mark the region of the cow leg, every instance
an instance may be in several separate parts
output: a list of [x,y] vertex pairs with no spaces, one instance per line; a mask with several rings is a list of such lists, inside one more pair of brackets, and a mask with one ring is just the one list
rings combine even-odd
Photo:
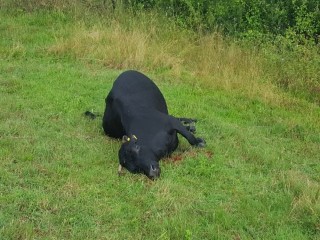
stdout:
[[188,131],[194,134],[196,131],[195,123],[198,121],[196,119],[186,118],[177,118],[186,128]]
[[189,124],[197,122],[197,119],[186,118],[182,117],[183,118],[177,118],[178,120],[184,124]]
[[194,145],[199,147],[203,147],[205,146],[205,142],[203,139],[199,138],[197,138],[189,131],[187,129],[180,121],[179,119],[172,117],[171,116],[171,120],[172,128],[178,132],[180,134],[186,138],[191,145]]

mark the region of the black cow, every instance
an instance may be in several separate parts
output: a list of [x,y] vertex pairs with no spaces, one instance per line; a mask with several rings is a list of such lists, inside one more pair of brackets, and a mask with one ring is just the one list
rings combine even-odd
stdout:
[[[111,90],[105,100],[106,104],[102,125],[105,133],[109,136],[115,138],[122,138],[123,142],[119,152],[119,172],[123,166],[129,171],[133,173],[143,173],[150,178],[154,179],[160,176],[159,160],[164,157],[169,155],[178,147],[178,141],[177,132],[186,138],[191,145],[201,147],[205,147],[205,142],[202,138],[197,138],[192,134],[195,130],[192,124],[195,120],[184,118],[176,118],[168,114],[167,105],[163,96],[159,89],[148,77],[137,71],[130,70],[122,73],[115,81]],[[183,123],[189,124],[187,127]]]

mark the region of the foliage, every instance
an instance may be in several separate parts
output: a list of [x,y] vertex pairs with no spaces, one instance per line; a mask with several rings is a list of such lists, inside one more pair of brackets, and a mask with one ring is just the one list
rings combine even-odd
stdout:
[[193,28],[207,31],[211,31],[219,28],[228,35],[241,36],[255,36],[260,33],[261,34],[285,35],[287,31],[294,31],[298,36],[318,42],[320,33],[320,5],[318,0],[277,0],[273,1],[265,0],[231,0],[227,1],[217,0],[202,0],[198,1],[190,0],[132,0],[125,2],[132,7],[140,9],[144,8],[148,9],[153,8],[157,8],[163,10],[167,14],[174,17],[181,23]]
[[212,32],[218,30],[229,36],[234,36],[244,38],[255,38],[264,39],[266,35],[278,35],[294,37],[294,40],[298,39],[302,43],[309,41],[318,44],[320,33],[320,2],[317,0],[233,0],[226,1],[220,0],[125,0],[120,1],[112,0],[95,0],[73,1],[50,0],[46,1],[32,0],[20,0],[14,1],[4,0],[0,7],[4,7],[19,8],[26,11],[33,11],[39,9],[51,9],[71,11],[69,10],[77,11],[79,6],[99,12],[111,11],[117,8],[125,8],[128,10],[138,12],[144,9],[146,10],[155,9],[162,12],[167,16],[174,18],[180,25],[199,31],[206,32]]

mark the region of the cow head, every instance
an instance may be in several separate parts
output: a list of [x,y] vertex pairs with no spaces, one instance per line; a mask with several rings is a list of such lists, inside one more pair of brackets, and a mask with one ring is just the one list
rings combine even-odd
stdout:
[[119,161],[120,165],[126,168],[129,172],[134,173],[142,173],[151,179],[157,179],[160,175],[160,169],[159,164],[153,152],[149,149],[142,145],[139,145],[137,137],[134,135],[129,136],[131,137],[125,136],[123,138],[123,142],[121,147],[119,151]]

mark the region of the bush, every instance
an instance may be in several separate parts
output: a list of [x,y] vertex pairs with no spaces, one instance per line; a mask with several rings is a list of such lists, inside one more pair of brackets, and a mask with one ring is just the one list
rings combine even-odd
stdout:
[[220,0],[123,0],[119,1],[113,0],[84,0],[80,1],[62,0],[49,0],[45,1],[33,0],[19,0],[15,1],[5,0],[0,3],[0,7],[11,7],[19,8],[25,11],[32,11],[45,8],[46,9],[70,10],[81,6],[87,9],[93,9],[97,12],[114,10],[117,7],[124,7],[133,11],[147,10],[154,9],[164,12],[168,16],[174,18],[179,24],[185,27],[204,32],[212,32],[218,29],[225,34],[237,37],[248,38],[266,35],[280,35],[284,36],[289,32],[293,32],[300,42],[311,41],[317,44],[319,43],[320,29],[320,4],[318,0],[233,0],[226,1]]
[[254,33],[259,34],[285,35],[289,31],[295,32],[299,38],[311,40],[318,43],[320,34],[320,6],[318,0],[277,0],[273,1],[265,0],[232,0],[228,1],[216,0],[156,0],[128,0],[124,2],[127,6],[134,9],[147,9],[156,8],[164,11],[167,15],[175,18],[179,23],[197,30],[208,31],[212,31],[218,28],[228,35],[245,37]]

